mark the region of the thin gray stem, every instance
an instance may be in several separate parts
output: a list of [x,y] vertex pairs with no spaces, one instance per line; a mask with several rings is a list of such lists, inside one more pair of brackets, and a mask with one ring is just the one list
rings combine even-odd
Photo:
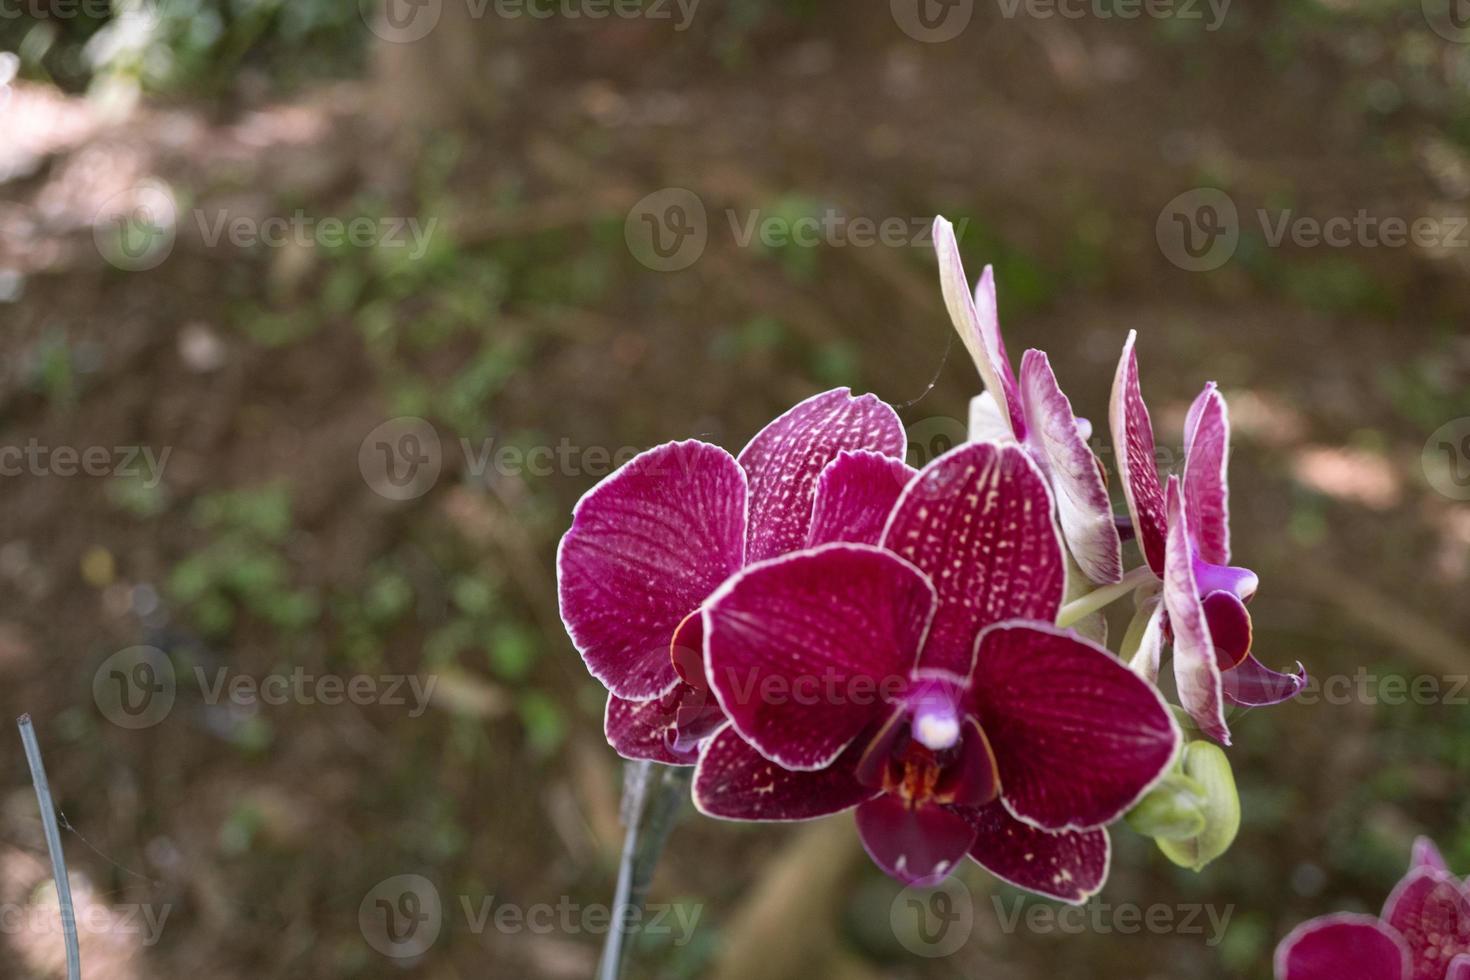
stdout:
[[26,714],[18,718],[18,725],[37,796],[46,840],[51,859],[66,950],[68,980],[81,980],[80,953],[74,908],[56,816],[56,812],[39,746],[30,716]]
[[630,909],[642,909],[658,862],[687,793],[693,768],[666,766],[645,761],[626,763],[622,804],[622,816],[626,831],[612,909],[612,923],[605,943],[597,976],[598,980],[620,980],[631,949],[628,927],[631,923]]

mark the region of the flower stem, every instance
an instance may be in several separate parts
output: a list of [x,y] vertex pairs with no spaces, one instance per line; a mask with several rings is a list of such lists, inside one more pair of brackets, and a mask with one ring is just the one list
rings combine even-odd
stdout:
[[596,980],[620,980],[630,951],[628,928],[633,918],[629,909],[642,909],[659,858],[684,800],[693,770],[689,767],[671,767],[644,761],[631,761],[626,764],[622,805],[622,817],[626,830],[613,905],[613,919],[603,950]]
[[1088,615],[1131,593],[1139,587],[1157,578],[1147,564],[1131,569],[1119,582],[1101,587],[1062,606],[1057,617],[1057,625],[1064,628],[1073,625]]
[[29,714],[23,714],[17,722],[40,808],[43,829],[51,859],[54,880],[56,888],[65,950],[68,980],[80,980],[81,972],[77,925],[63,850],[56,818],[56,811],[35,731]]

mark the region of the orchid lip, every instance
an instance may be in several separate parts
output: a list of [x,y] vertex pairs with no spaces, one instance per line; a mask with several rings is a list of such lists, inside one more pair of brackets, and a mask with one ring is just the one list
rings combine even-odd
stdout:
[[961,716],[958,700],[958,691],[953,684],[939,679],[919,681],[909,696],[908,701],[911,718],[911,731],[914,739],[931,751],[940,752],[954,747],[959,740],[961,732]]
[[1196,556],[1191,562],[1198,592],[1202,597],[1216,591],[1230,592],[1242,601],[1248,601],[1254,596],[1259,584],[1259,578],[1254,572],[1247,568],[1235,566],[1217,565],[1206,562]]

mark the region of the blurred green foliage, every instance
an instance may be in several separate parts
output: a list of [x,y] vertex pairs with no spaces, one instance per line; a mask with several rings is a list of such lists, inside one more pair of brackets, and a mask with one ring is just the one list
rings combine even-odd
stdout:
[[0,47],[20,53],[25,75],[47,79],[74,91],[99,83],[128,85],[149,91],[193,90],[221,85],[246,65],[269,65],[275,82],[286,83],[339,74],[358,57],[365,31],[357,3],[338,0],[110,0],[33,0],[0,20]]

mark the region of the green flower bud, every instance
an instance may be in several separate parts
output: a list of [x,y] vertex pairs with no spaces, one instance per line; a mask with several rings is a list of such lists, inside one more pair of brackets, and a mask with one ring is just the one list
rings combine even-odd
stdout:
[[1155,839],[1182,841],[1197,837],[1207,828],[1206,812],[1207,802],[1204,787],[1178,770],[1171,772],[1140,801],[1126,816],[1127,823],[1136,832]]
[[1162,853],[1177,865],[1199,871],[1228,850],[1238,833],[1240,822],[1240,804],[1229,760],[1223,751],[1212,742],[1192,741],[1186,746],[1181,764],[1183,775],[1194,782],[1203,794],[1204,806],[1200,809],[1204,819],[1204,828],[1193,836],[1178,839],[1155,836]]

